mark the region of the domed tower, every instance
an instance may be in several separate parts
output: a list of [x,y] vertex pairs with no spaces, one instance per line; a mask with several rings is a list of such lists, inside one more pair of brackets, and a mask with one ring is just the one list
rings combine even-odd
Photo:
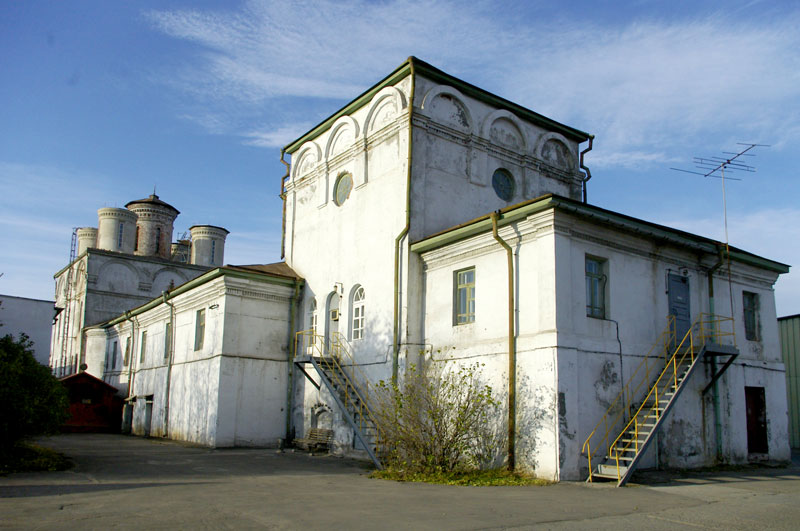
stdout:
[[82,227],[77,229],[77,237],[78,241],[77,256],[79,256],[89,248],[97,248],[97,243],[98,229],[91,227]]
[[224,246],[226,237],[229,233],[229,231],[221,227],[209,225],[197,225],[190,227],[191,241],[191,264],[217,267],[223,265],[224,255]]
[[177,209],[159,199],[157,195],[153,194],[146,198],[132,201],[126,204],[126,208],[137,216],[136,234],[134,250],[134,254],[142,256],[156,256],[166,259],[170,258],[173,229],[173,223],[179,213]]
[[134,253],[136,225],[136,214],[128,210],[120,208],[109,207],[98,209],[97,248],[105,250],[127,253]]

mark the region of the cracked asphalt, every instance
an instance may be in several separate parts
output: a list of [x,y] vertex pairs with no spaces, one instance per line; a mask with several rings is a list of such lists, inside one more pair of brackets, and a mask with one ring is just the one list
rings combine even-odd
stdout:
[[466,529],[618,529],[634,527],[653,529],[797,529],[800,525],[800,459],[787,467],[746,467],[732,471],[708,471],[689,474],[657,472],[639,473],[628,487],[617,489],[608,484],[594,485],[564,482],[546,487],[459,487],[371,480],[365,464],[353,460],[264,449],[208,449],[162,440],[98,434],[70,434],[41,439],[38,443],[69,455],[76,466],[65,472],[11,474],[0,478],[0,529],[143,529]]

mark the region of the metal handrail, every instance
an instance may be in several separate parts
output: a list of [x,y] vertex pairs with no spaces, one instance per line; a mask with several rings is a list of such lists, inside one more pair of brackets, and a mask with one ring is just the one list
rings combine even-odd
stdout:
[[[359,368],[350,352],[349,345],[344,336],[333,332],[328,350],[330,355],[325,356],[325,338],[312,329],[297,332],[295,338],[295,352],[296,357],[307,355],[316,359],[318,363],[334,370],[329,371],[332,383],[340,389],[345,406],[352,408],[357,417],[358,428],[362,430],[370,425],[375,428],[377,437],[376,445],[383,437],[383,431],[376,422],[371,410],[371,402],[374,394],[369,380]],[[346,371],[343,365],[343,360],[351,371]],[[356,382],[355,374],[361,377]]]
[[[667,316],[668,324],[645,356],[635,369],[621,390],[608,408],[603,416],[590,433],[583,445],[582,452],[588,457],[591,478],[591,460],[600,448],[606,447],[609,453],[611,446],[608,441],[612,433],[616,433],[615,429],[624,418],[625,412],[629,410],[632,397],[637,395],[645,384],[650,385],[652,381],[652,371],[659,370],[666,365],[666,358],[669,346],[674,342],[674,315]],[[602,424],[605,431],[592,450],[592,439],[598,431]],[[644,369],[643,375],[638,374]],[[656,360],[663,360],[659,364]]]
[[[613,458],[617,469],[617,477],[622,477],[619,463],[620,455],[628,452],[634,445],[634,450],[638,455],[639,449],[639,428],[648,419],[654,418],[657,423],[661,415],[661,409],[659,405],[659,394],[663,395],[671,389],[675,393],[679,388],[678,375],[679,367],[683,367],[688,358],[690,368],[695,362],[696,351],[709,343],[718,343],[721,338],[732,338],[735,347],[734,319],[730,317],[718,316],[711,314],[701,313],[675,348],[673,353],[638,409],[621,431],[617,437],[609,446],[608,458]],[[634,437],[625,444],[619,445],[620,439],[633,428]],[[720,326],[724,323],[730,323],[731,331],[723,331]],[[652,396],[652,406],[644,408]],[[590,468],[590,479],[592,473]]]

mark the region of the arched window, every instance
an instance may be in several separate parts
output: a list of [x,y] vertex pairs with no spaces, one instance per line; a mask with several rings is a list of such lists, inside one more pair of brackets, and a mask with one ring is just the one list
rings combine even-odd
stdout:
[[363,339],[364,335],[365,321],[365,292],[363,288],[359,286],[353,293],[351,308],[352,308],[351,336],[353,340],[358,340]]
[[137,224],[135,235],[135,245],[134,250],[137,251],[139,250],[139,240],[140,228]]
[[157,226],[156,233],[156,241],[155,254],[159,254],[160,253],[161,245],[161,228]]

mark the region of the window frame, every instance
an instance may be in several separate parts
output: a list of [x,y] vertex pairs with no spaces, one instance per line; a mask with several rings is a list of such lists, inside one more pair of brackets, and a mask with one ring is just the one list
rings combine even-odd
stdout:
[[169,360],[172,342],[172,323],[168,321],[165,324],[164,352],[164,359],[165,361]]
[[117,246],[118,250],[123,248],[124,226],[124,222],[120,221],[118,224]]
[[139,363],[140,365],[145,363],[146,358],[147,330],[141,331],[140,342],[140,348]]
[[365,333],[365,291],[363,287],[359,285],[353,290],[353,294],[351,298],[351,311],[350,336],[353,341],[364,339]]
[[126,339],[125,350],[123,358],[123,367],[127,367],[129,363],[130,359],[131,347],[132,338],[133,337],[129,336]]
[[745,339],[749,341],[760,341],[760,298],[758,293],[742,290],[742,300],[743,324],[745,331]]
[[[473,265],[469,267],[460,269],[453,272],[453,325],[458,326],[471,324],[476,321],[476,269]],[[472,279],[470,283],[465,277],[465,282],[461,282],[461,275],[465,275],[472,272]],[[464,312],[460,313],[462,298],[464,302]]]
[[[587,254],[585,257],[584,267],[585,287],[585,305],[587,317],[599,319],[606,319],[608,314],[608,260],[603,258]],[[589,263],[597,265],[598,271],[589,271]],[[598,302],[597,298],[601,298]]]
[[203,349],[206,324],[206,315],[205,308],[201,308],[196,311],[195,328],[195,332],[194,351],[199,351]]

